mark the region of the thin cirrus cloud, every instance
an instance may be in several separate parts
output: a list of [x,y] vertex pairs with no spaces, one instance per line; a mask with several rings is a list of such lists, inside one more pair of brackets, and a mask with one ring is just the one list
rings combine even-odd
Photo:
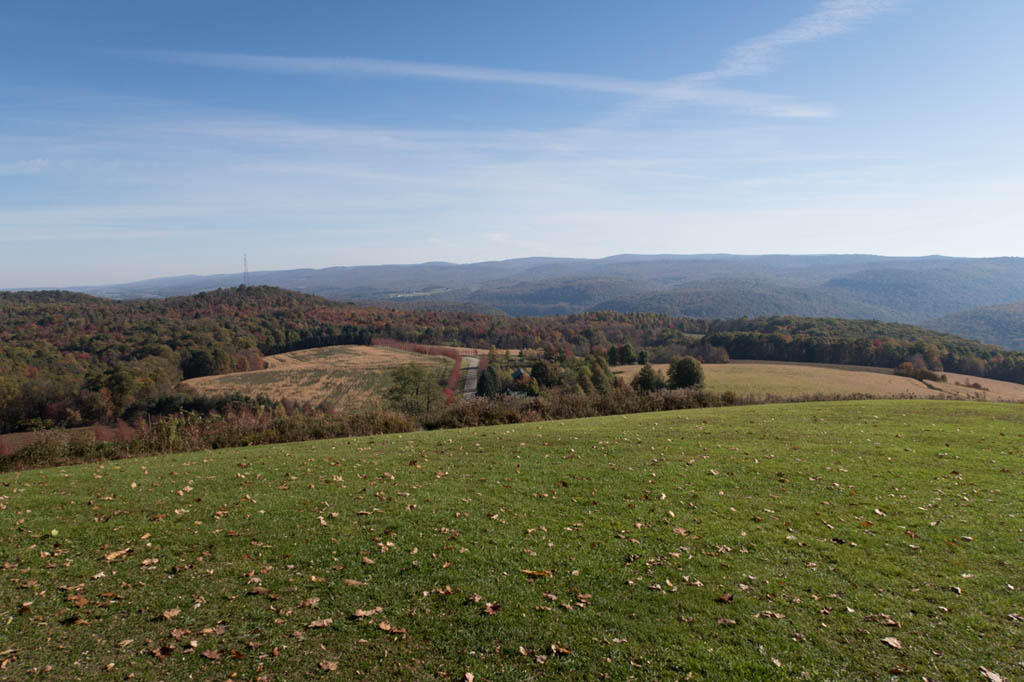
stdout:
[[795,20],[777,31],[743,42],[728,50],[722,62],[712,71],[696,75],[690,78],[705,80],[715,80],[760,74],[770,69],[785,48],[847,33],[873,16],[889,11],[902,4],[904,0],[827,0],[818,5],[813,12]]
[[828,116],[831,112],[824,107],[796,102],[784,97],[713,86],[713,82],[768,72],[785,48],[846,33],[873,16],[892,9],[904,0],[825,0],[810,13],[791,22],[777,31],[743,42],[729,49],[720,63],[713,70],[661,80],[635,79],[589,74],[494,68],[457,64],[346,57],[306,57],[194,51],[148,51],[143,56],[155,60],[201,67],[289,74],[352,75],[433,79],[543,87],[589,91],[632,98],[636,107],[652,104],[692,103],[716,106],[769,116],[795,118]]
[[[676,93],[711,92],[700,88],[702,84],[765,73],[771,69],[786,48],[816,41],[849,32],[873,16],[894,9],[905,0],[824,0],[810,14],[797,18],[777,31],[742,42],[729,49],[719,64],[709,71],[683,75],[666,80],[652,96],[638,98],[612,114],[607,120],[620,122],[640,111],[647,111],[664,106],[674,100]],[[715,100],[717,104],[780,117],[819,117],[831,115],[827,109],[793,102],[787,99],[735,90],[717,90]]]
[[468,65],[345,57],[306,57],[189,51],[149,51],[143,56],[160,61],[201,67],[301,75],[355,75],[428,79],[529,86],[588,91],[636,99],[683,103],[698,103],[782,117],[816,117],[829,115],[827,109],[818,106],[798,103],[779,96],[713,87],[707,82],[658,81],[585,74],[480,67]]

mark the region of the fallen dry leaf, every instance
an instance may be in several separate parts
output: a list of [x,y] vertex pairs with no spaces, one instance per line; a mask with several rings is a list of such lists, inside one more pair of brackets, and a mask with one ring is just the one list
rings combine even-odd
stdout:
[[320,662],[319,666],[322,670],[326,671],[333,672],[337,671],[339,667],[339,663],[336,661],[325,660]]
[[311,629],[325,628],[330,626],[333,622],[333,618],[326,618],[312,621],[306,626]]
[[127,548],[115,551],[104,555],[104,560],[111,562],[124,557],[131,551],[131,548]]
[[888,614],[880,613],[867,616],[865,620],[879,623],[879,624],[891,627],[901,628],[902,627],[900,622],[893,619]]
[[212,660],[216,660],[220,659],[221,655],[218,651],[214,650],[204,650],[201,654],[202,657]]
[[173,645],[165,645],[159,648],[151,650],[152,655],[157,658],[163,659],[170,655],[174,651],[176,647]]
[[535,577],[543,577],[548,578],[553,576],[553,572],[548,570],[532,570],[524,569],[520,572],[528,576]]
[[382,612],[383,608],[378,606],[373,609],[355,609],[353,616],[356,618],[364,618],[373,616],[378,613]]
[[168,610],[163,611],[162,616],[164,620],[169,620],[174,618],[181,614],[181,610],[178,606]]
[[881,639],[882,642],[893,648],[898,649],[902,649],[903,647],[901,641],[894,637],[886,637]]
[[993,682],[1004,682],[1004,678],[997,673],[988,669],[984,666],[980,666],[980,671],[984,677]]

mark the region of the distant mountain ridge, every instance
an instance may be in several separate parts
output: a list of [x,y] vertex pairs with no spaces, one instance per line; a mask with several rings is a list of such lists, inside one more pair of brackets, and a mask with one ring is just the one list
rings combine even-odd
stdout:
[[[706,318],[775,315],[820,316],[914,323],[1020,349],[1024,348],[1024,315],[1015,309],[984,314],[999,316],[997,335],[972,311],[1024,301],[1024,258],[889,257],[861,254],[842,255],[622,254],[600,259],[536,257],[461,264],[435,262],[410,265],[357,266],[253,272],[248,275],[250,284],[275,286],[343,301],[367,302],[394,307],[502,312],[513,316],[563,314],[601,310],[651,312]],[[75,287],[71,290],[114,299],[162,298],[239,285],[242,273],[205,276],[188,275],[99,287]]]

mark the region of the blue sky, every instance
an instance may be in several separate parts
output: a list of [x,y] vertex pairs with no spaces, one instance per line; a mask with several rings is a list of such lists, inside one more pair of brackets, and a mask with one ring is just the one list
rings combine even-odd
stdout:
[[406,2],[100,1],[7,0],[0,15],[0,288],[108,284],[167,275],[238,272],[245,252],[252,270],[446,260],[464,262],[538,255],[599,257],[620,253],[874,253],[890,255],[1024,256],[1024,53],[1019,39],[1024,3],[1014,0],[637,1]]

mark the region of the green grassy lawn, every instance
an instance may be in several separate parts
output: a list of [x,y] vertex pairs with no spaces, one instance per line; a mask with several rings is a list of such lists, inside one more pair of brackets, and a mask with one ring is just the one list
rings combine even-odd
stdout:
[[0,475],[0,679],[205,680],[378,679],[572,680],[791,680],[983,680],[981,666],[1008,679],[1024,678],[1024,410],[1014,405],[895,401],[873,401],[722,408],[256,447]]

